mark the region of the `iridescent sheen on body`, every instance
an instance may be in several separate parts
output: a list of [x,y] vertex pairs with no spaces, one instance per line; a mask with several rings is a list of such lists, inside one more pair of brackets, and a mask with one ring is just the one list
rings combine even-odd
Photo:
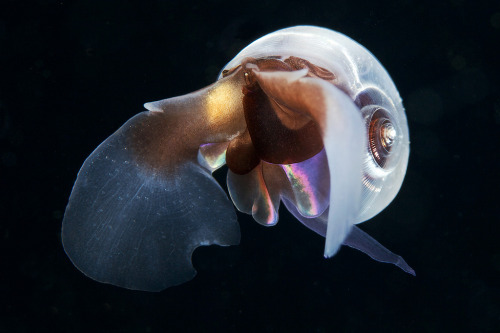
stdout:
[[320,153],[309,159],[299,163],[281,165],[292,187],[293,192],[295,196],[296,206],[301,215],[309,218],[316,217],[322,214],[329,205],[329,184],[330,182],[328,170],[328,164],[324,149]]

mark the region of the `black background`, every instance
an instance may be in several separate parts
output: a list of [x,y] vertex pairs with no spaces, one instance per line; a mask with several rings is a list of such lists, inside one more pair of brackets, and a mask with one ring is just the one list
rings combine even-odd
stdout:
[[[485,2],[460,0],[442,1],[264,1],[256,2],[202,1],[3,1],[0,13],[0,332],[92,332],[235,331],[276,332],[280,331],[343,332],[374,331],[394,332],[493,331],[500,329],[500,263],[498,194],[500,101],[499,86],[500,5],[495,1]],[[60,227],[65,206],[79,167],[92,150],[130,117],[143,109],[142,103],[191,92],[213,82],[221,68],[243,47],[268,32],[299,24],[313,24],[341,31],[364,45],[386,66],[403,98],[409,122],[411,142],[410,162],[403,187],[391,206],[361,227],[397,254],[401,254],[417,273],[415,278],[390,265],[381,264],[352,249],[344,248],[332,259],[323,259],[323,239],[305,228],[282,209],[280,222],[275,228],[263,228],[242,214],[238,215],[243,235],[240,246],[199,248],[192,257],[199,274],[188,283],[156,293],[130,291],[92,281],[79,272],[65,256],[60,240]]]

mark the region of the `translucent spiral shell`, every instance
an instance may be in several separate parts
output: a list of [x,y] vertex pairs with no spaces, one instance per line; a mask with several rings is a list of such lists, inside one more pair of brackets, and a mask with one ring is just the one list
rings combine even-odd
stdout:
[[358,223],[365,221],[379,213],[394,199],[402,184],[407,167],[409,152],[409,132],[406,117],[400,96],[390,76],[378,60],[364,47],[343,34],[327,29],[309,26],[300,26],[277,31],[259,39],[245,48],[223,68],[220,75],[238,66],[245,58],[279,58],[284,59],[290,56],[299,57],[334,74],[335,78],[332,83],[351,98],[358,107],[366,125],[366,147],[363,160],[363,176],[358,180],[362,185],[362,192],[358,212],[354,220]]

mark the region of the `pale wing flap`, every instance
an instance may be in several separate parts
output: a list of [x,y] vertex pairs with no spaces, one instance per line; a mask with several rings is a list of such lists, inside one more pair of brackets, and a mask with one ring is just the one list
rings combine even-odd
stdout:
[[[144,112],[131,119],[105,141],[87,158],[78,175],[63,220],[62,238],[65,251],[75,265],[84,273],[95,280],[131,289],[156,291],[185,282],[196,274],[191,262],[191,254],[197,246],[210,244],[231,245],[239,243],[240,235],[235,213],[231,203],[224,192],[207,171],[196,163],[196,151],[181,154],[175,161],[164,161],[166,166],[162,168],[162,158],[174,156],[169,153],[169,132],[160,134],[157,130],[166,126],[158,126],[157,122],[168,121],[168,116],[159,113]],[[152,157],[150,148],[156,145],[162,149]]]
[[416,276],[415,272],[406,262],[402,257],[392,252],[379,243],[379,242],[356,226],[353,226],[352,230],[344,241],[344,245],[354,248],[366,254],[376,261],[393,264],[410,274]]
[[304,71],[288,72],[261,72],[255,71],[256,76],[260,85],[266,94],[289,109],[311,117],[320,125],[330,173],[330,206],[326,236],[325,256],[330,257],[335,254],[350,231],[359,211],[361,194],[362,160],[366,137],[366,129],[359,110],[349,96],[329,82],[316,78],[305,77]]
[[[366,254],[373,259],[380,262],[393,264],[408,273],[415,276],[416,274],[414,270],[410,267],[402,257],[392,252],[381,244],[376,240],[358,227],[355,224],[346,238],[344,240],[342,244],[360,251]],[[288,210],[302,223],[307,227],[325,238],[328,218],[328,211],[326,211],[320,216],[313,218],[307,218],[301,215],[293,203],[285,198],[284,203]]]

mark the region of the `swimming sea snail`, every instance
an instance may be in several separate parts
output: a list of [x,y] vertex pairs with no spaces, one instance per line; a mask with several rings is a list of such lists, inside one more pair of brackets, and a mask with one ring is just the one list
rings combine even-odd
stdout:
[[271,33],[250,44],[225,66],[214,84],[190,94],[145,104],[147,111],[134,116],[106,140],[86,159],[75,182],[63,220],[62,237],[65,250],[77,268],[93,279],[131,289],[155,291],[185,282],[195,275],[190,256],[196,247],[210,244],[229,245],[238,244],[240,237],[239,227],[232,203],[210,173],[226,163],[228,167],[227,185],[232,201],[238,210],[252,215],[262,225],[274,225],[277,221],[280,201],[307,227],[326,237],[325,257],[333,256],[343,244],[359,249],[377,260],[394,263],[409,273],[415,274],[402,258],[392,253],[354,225],[379,214],[393,199],[400,188],[406,171],[409,152],[409,136],[406,117],[399,94],[389,75],[371,53],[348,37],[328,29],[310,26],[298,26]]

